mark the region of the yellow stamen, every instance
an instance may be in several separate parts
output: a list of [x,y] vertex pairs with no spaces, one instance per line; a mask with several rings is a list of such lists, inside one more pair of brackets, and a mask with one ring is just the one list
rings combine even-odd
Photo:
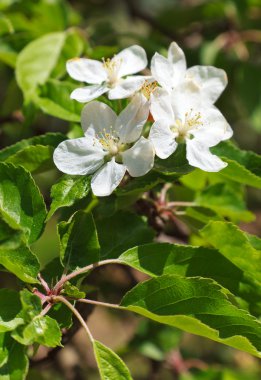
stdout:
[[152,82],[150,82],[147,80],[146,79],[141,89],[142,94],[149,100],[149,99],[151,95],[155,90],[157,87],[157,83],[156,81]]

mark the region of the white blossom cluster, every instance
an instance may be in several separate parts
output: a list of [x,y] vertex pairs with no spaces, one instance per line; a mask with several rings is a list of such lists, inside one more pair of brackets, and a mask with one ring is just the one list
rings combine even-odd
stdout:
[[[169,46],[167,58],[157,53],[151,58],[151,76],[133,75],[145,69],[147,65],[146,53],[142,47],[135,45],[125,49],[111,59],[100,61],[84,58],[73,59],[67,62],[67,70],[72,79],[90,84],[72,91],[71,98],[81,102],[88,102],[83,109],[81,119],[84,137],[63,141],[54,151],[54,163],[60,171],[73,175],[92,175],[91,185],[93,193],[98,196],[108,196],[119,185],[127,171],[133,177],[143,176],[153,168],[155,154],[162,159],[169,157],[177,148],[179,143],[186,143],[186,156],[190,165],[209,172],[216,172],[228,165],[210,152],[209,148],[231,137],[233,132],[226,120],[214,104],[227,85],[226,73],[221,69],[210,66],[194,66],[187,69],[184,51],[173,41]],[[105,103],[93,100],[107,92],[109,100],[130,98],[129,105],[118,115]],[[149,118],[154,123],[149,127],[147,122]]]

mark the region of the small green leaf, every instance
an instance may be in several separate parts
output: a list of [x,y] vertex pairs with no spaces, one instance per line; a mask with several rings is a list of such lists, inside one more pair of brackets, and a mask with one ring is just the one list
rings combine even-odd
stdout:
[[62,207],[67,207],[73,205],[76,201],[81,199],[85,197],[89,194],[90,190],[90,176],[77,176],[63,175],[56,184],[52,185],[51,194],[52,201],[49,213],[48,214],[48,219],[53,215],[55,211]]
[[63,266],[72,270],[86,266],[89,264],[99,261],[99,256],[100,248],[96,229],[93,218],[91,214],[83,211],[77,211],[68,222],[62,222],[58,224],[58,231],[60,240],[61,260]]
[[41,234],[46,216],[46,210],[44,202],[39,190],[30,174],[26,170],[21,167],[15,167],[11,164],[0,163],[0,212],[3,219],[13,228],[17,229],[22,228],[30,243],[35,241]]
[[41,312],[42,308],[41,302],[40,298],[32,293],[25,289],[21,291],[20,292],[20,298],[22,306],[22,312],[23,318],[26,322],[30,321]]
[[16,76],[18,84],[22,90],[26,99],[32,99],[35,95],[35,91],[38,86],[44,84],[49,77],[57,62],[65,40],[65,33],[61,32],[45,34],[44,36],[37,39],[28,44],[18,55],[16,67]]
[[112,216],[96,221],[97,230],[101,247],[101,257],[112,258],[116,258],[124,251],[138,244],[143,244],[151,241],[154,237],[154,233],[152,229],[148,227],[146,223],[142,219],[142,218],[134,214],[127,212],[119,211]]
[[261,284],[261,274],[259,270],[261,266],[261,252],[253,247],[248,236],[236,226],[231,223],[218,221],[212,221],[200,231],[203,238],[216,248],[235,265],[242,270],[249,274],[249,277],[255,279]]
[[23,320],[21,316],[21,305],[18,293],[12,290],[8,289],[0,289],[0,333],[13,330],[19,325],[23,323]]
[[63,289],[62,293],[68,296],[68,297],[75,298],[85,298],[86,295],[85,292],[79,290],[79,288],[73,285],[69,282],[66,282],[63,288]]
[[61,333],[60,328],[57,322],[53,319],[48,316],[41,316],[39,315],[34,317],[30,323],[24,326],[20,326],[12,333],[12,337],[21,344],[28,345],[36,343],[50,347],[55,347],[61,344]]
[[35,104],[40,107],[43,112],[55,117],[68,121],[75,122],[80,122],[81,118],[81,111],[83,107],[83,104],[71,99],[70,96],[71,92],[78,86],[69,82],[62,82],[54,79],[50,79],[40,90],[40,94],[34,100]]
[[111,350],[98,341],[94,341],[93,345],[95,354],[100,374],[102,380],[133,380],[128,369],[122,360]]
[[238,308],[230,302],[227,297],[227,292],[212,280],[195,277],[189,278],[184,278],[172,275],[167,275],[154,278],[139,284],[126,294],[120,304],[127,309],[152,319],[156,321],[176,327],[188,332],[205,337],[247,352],[259,357],[261,357],[261,323],[245,311]]
[[[17,342],[10,338],[10,335],[6,333],[3,337],[4,348],[7,355],[2,366],[0,366],[0,380],[25,380],[28,370],[29,365],[27,356],[25,354],[25,348]],[[0,342],[2,339],[0,335]],[[0,350],[0,357],[1,355],[1,348]]]

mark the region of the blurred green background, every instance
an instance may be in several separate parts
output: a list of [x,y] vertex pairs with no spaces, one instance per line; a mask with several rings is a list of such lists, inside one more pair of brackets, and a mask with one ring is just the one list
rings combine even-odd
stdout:
[[[229,0],[225,1],[175,0],[89,0],[82,1],[47,0],[0,0],[0,144],[1,148],[28,137],[51,131],[75,131],[75,123],[70,123],[45,114],[30,103],[25,103],[15,80],[14,71],[17,55],[29,42],[47,33],[70,29],[72,42],[68,44],[66,59],[79,55],[99,59],[112,55],[128,45],[139,44],[145,48],[150,59],[156,50],[164,55],[170,42],[175,41],[184,49],[189,67],[197,64],[212,65],[225,69],[230,83],[217,104],[233,128],[235,140],[242,149],[249,149],[260,153],[261,139],[261,0]],[[260,361],[248,355],[200,338],[181,333],[171,328],[157,325],[128,314],[121,316],[112,311],[95,310],[88,321],[95,337],[99,337],[111,347],[117,350],[129,367],[135,380],[190,380],[261,380]],[[51,379],[94,380],[98,378],[94,362],[81,329],[63,350],[56,349],[46,357],[46,352],[40,351],[32,363],[28,379]],[[138,274],[133,271],[132,278],[127,278],[123,268],[99,270],[94,282],[110,291],[111,302],[116,297],[119,285],[124,289],[137,280]],[[58,244],[52,220],[35,248],[43,265],[58,254]],[[260,203],[260,193],[252,191],[249,195],[249,203],[258,218],[251,226],[251,232],[260,233],[261,218]],[[48,197],[50,187],[57,177],[57,172],[35,176],[44,194]],[[61,79],[67,76],[62,61],[55,78]],[[9,281],[3,277],[0,282]]]

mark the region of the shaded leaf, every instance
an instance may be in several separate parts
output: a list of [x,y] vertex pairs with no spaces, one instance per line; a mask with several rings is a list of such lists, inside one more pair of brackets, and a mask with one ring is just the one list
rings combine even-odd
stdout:
[[[7,355],[4,365],[0,366],[0,380],[25,380],[28,370],[29,365],[27,356],[25,354],[25,348],[17,342],[10,338],[9,334],[4,334],[4,342],[5,348]],[[0,340],[1,342],[1,337]]]
[[61,263],[67,268],[72,270],[83,267],[89,264],[99,261],[99,256],[100,248],[96,229],[93,218],[91,214],[83,211],[77,211],[68,222],[62,222],[58,224],[58,231],[60,240],[61,256]]
[[101,248],[101,257],[112,258],[116,258],[124,251],[138,244],[143,244],[151,241],[154,236],[154,233],[152,229],[148,227],[141,217],[131,213],[122,211],[119,211],[112,216],[100,220],[96,220],[96,224]]
[[204,239],[217,249],[226,257],[239,268],[249,274],[250,278],[255,279],[261,284],[261,274],[259,270],[261,266],[261,252],[255,249],[252,245],[248,236],[236,226],[231,223],[218,221],[211,221],[208,225],[203,228],[200,232]]
[[119,258],[120,262],[127,264],[134,268],[151,276],[160,276],[170,274],[174,274],[187,277],[192,277],[197,276],[211,278],[216,281],[231,292],[245,300],[251,305],[254,309],[261,296],[261,292],[252,279],[239,267],[224,256],[218,250],[202,247],[162,243],[152,243],[132,248],[122,254]]
[[18,293],[12,290],[8,289],[0,289],[0,333],[13,330],[19,325],[23,323],[23,320],[20,313],[21,311],[21,305]]

